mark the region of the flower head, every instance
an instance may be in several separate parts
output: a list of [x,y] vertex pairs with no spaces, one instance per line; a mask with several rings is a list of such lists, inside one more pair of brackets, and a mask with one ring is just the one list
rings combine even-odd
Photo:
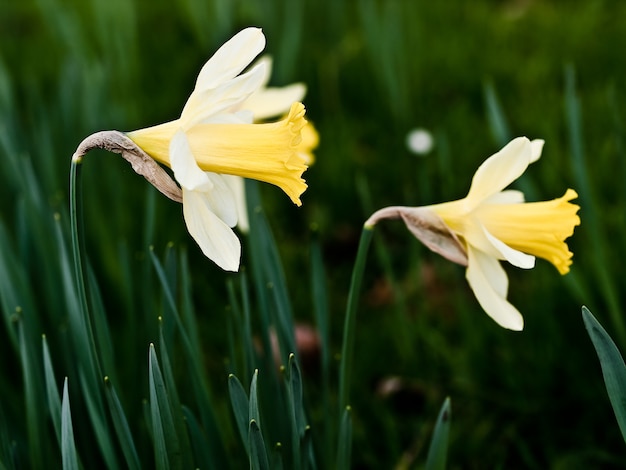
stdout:
[[[302,86],[292,86],[270,92],[265,87],[269,78],[269,62],[263,59],[243,72],[265,47],[265,37],[259,28],[247,28],[236,35],[219,49],[201,69],[195,87],[177,120],[128,133],[128,137],[155,160],[172,168],[175,178],[182,188],[183,214],[189,231],[207,257],[226,270],[236,271],[239,266],[241,245],[232,229],[241,217],[242,182],[237,177],[251,178],[273,184],[281,188],[295,204],[301,205],[300,196],[307,187],[301,176],[308,166],[301,153],[311,152],[312,147],[303,147],[303,137],[308,134],[304,107],[300,102]],[[278,122],[255,124],[254,121],[281,111],[287,115]]]
[[[466,277],[481,306],[497,323],[506,328],[520,331],[523,327],[523,319],[519,311],[507,301],[508,278],[499,261],[503,259],[518,267],[526,269],[534,267],[536,257],[544,258],[552,263],[562,275],[568,273],[572,255],[565,241],[573,232],[575,226],[581,224],[577,212],[580,207],[569,202],[578,196],[574,190],[568,189],[562,197],[550,201],[525,203],[523,194],[519,191],[504,189],[525,171],[529,164],[539,159],[544,142],[520,137],[512,141],[482,164],[475,173],[468,195],[464,199],[418,208],[397,207],[384,209],[373,215],[365,224],[373,225],[381,218],[402,217],[412,231],[432,249],[452,260],[467,266]],[[435,222],[429,221],[434,216]]]

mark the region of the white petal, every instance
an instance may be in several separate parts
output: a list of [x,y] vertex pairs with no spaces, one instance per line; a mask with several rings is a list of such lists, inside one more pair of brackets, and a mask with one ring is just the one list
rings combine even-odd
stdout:
[[532,154],[530,162],[533,163],[537,161],[540,158],[545,141],[541,139],[533,139],[535,140],[531,141],[531,146]]
[[519,311],[506,300],[508,278],[498,260],[470,247],[468,251],[469,264],[466,273],[467,280],[481,306],[489,316],[501,326],[512,330],[521,331],[523,327],[523,318]]
[[187,128],[212,116],[240,107],[241,103],[247,99],[250,95],[261,87],[263,79],[265,64],[259,64],[249,71],[226,82],[214,89],[208,89],[193,92],[186,103],[181,114],[181,119]]
[[186,135],[182,130],[178,130],[172,138],[170,143],[169,152],[170,163],[176,179],[181,186],[186,189],[192,191],[196,190],[203,191],[207,191],[211,189],[213,185],[204,171],[199,168],[193,155]]
[[526,254],[510,247],[494,236],[483,226],[483,230],[486,237],[493,246],[502,256],[505,259],[514,266],[524,269],[532,269],[535,265],[535,256]]
[[254,65],[264,64],[265,74],[261,86],[264,87],[269,83],[271,75],[273,62],[272,57],[269,55],[265,54],[255,61]]
[[212,189],[206,192],[205,201],[209,206],[210,210],[215,214],[230,227],[237,225],[237,203],[236,198],[230,186],[226,180],[227,175],[222,175],[214,173],[206,172],[207,176],[213,185]]
[[253,59],[265,48],[265,37],[260,28],[246,28],[237,34],[218,49],[202,68],[197,79],[195,90],[199,91],[214,88],[237,75],[250,64]]
[[532,152],[530,142],[526,137],[520,137],[513,140],[498,152],[490,157],[480,165],[473,178],[469,192],[466,198],[467,203],[473,208],[489,197],[502,190],[523,174],[531,160]]
[[296,83],[285,87],[267,88],[261,89],[248,97],[241,105],[242,108],[251,110],[256,120],[262,120],[282,115],[288,113],[293,102],[301,102],[306,93],[306,86],[300,83]]
[[183,188],[183,212],[188,231],[200,247],[205,256],[212,260],[221,268],[228,271],[238,271],[241,253],[241,243],[231,228],[210,210],[210,204],[205,197],[205,193],[190,191]]
[[504,190],[493,195],[484,200],[482,204],[516,204],[523,203],[525,200],[524,194],[520,191],[516,190]]
[[229,185],[234,196],[236,207],[237,205],[237,226],[242,232],[247,233],[249,230],[249,222],[247,210],[245,190],[245,182],[244,178],[232,175],[222,175],[227,184]]
[[220,114],[214,115],[200,121],[199,120],[199,124],[253,124],[253,116],[251,111],[247,110],[241,110],[234,113]]

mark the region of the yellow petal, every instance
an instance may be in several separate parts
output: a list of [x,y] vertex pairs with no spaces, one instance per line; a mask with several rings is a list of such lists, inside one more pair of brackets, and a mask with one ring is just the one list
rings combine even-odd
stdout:
[[313,164],[315,159],[313,154],[313,150],[316,149],[319,144],[319,135],[313,124],[308,122],[302,129],[301,134],[302,139],[297,149],[300,157],[309,166]]
[[[307,186],[301,176],[308,166],[299,155],[302,138],[301,133],[306,124],[304,117],[305,109],[301,103],[294,103],[287,118],[276,123],[254,124],[198,124],[185,131],[193,155],[199,167],[205,171],[251,178],[278,186],[288,195],[295,204],[300,205],[300,196]],[[128,136],[149,155],[161,163],[170,166],[169,153],[169,142],[180,126],[179,120],[129,133]]]
[[572,253],[568,249],[565,239],[572,235],[575,226],[580,224],[580,219],[576,214],[580,206],[568,202],[577,197],[577,193],[569,188],[562,197],[549,201],[515,204],[487,204],[480,206],[475,215],[492,235],[513,249],[529,254],[543,258],[554,264],[561,274],[567,273],[571,264]]

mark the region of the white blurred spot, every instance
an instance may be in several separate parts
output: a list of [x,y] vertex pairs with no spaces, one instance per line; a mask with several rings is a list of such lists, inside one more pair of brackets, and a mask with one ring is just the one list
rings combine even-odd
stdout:
[[413,153],[419,155],[425,155],[429,153],[432,149],[434,145],[434,141],[432,136],[430,132],[425,129],[419,128],[411,130],[407,135],[406,144],[409,150]]

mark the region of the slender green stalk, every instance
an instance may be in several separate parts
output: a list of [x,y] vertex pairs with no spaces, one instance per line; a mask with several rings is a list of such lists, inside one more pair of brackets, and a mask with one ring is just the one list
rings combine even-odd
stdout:
[[346,314],[344,323],[343,340],[340,365],[339,388],[339,409],[343,412],[349,404],[349,391],[354,349],[356,318],[356,313],[363,274],[368,250],[373,234],[373,226],[364,226],[361,235],[355,263],[353,270],[347,304]]
[[86,253],[82,223],[82,189],[81,178],[82,158],[72,158],[70,172],[70,225],[74,271],[75,285],[78,297],[79,305],[88,337],[92,348],[94,364],[98,377],[102,377],[101,368],[90,315],[89,311],[86,286],[85,281],[85,272],[83,262],[83,254]]

